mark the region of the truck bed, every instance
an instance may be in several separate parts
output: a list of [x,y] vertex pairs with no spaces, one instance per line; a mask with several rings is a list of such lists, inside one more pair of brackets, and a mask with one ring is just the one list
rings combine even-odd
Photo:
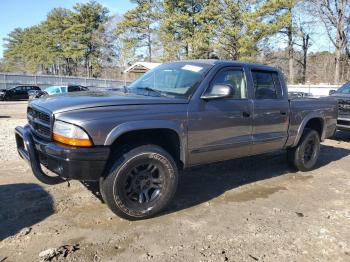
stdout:
[[321,136],[322,141],[327,138],[332,136],[335,132],[336,128],[338,112],[338,104],[336,100],[332,98],[328,97],[314,98],[295,98],[289,99],[290,107],[290,116],[289,137],[287,141],[286,146],[292,146],[298,135],[300,136],[302,134],[298,131],[304,127],[302,123],[306,123],[309,119],[317,117],[322,117],[323,119],[324,132]]

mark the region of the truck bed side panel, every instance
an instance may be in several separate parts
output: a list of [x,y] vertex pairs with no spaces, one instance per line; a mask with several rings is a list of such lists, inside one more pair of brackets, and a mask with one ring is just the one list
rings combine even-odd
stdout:
[[337,111],[337,103],[334,99],[326,98],[303,98],[299,99],[294,99],[290,100],[290,116],[289,137],[286,144],[286,147],[294,146],[298,143],[304,129],[308,122],[312,119],[317,118],[321,120],[323,125],[323,130],[321,138],[322,141],[327,138],[333,135],[335,131],[336,127]]

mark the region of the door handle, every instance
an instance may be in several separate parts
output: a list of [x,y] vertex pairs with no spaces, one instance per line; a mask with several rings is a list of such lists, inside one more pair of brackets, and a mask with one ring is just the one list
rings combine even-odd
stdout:
[[245,110],[242,114],[244,118],[249,118],[250,117],[250,113],[249,112],[245,112]]
[[280,111],[280,114],[285,116],[286,114],[287,116],[287,112],[283,111]]

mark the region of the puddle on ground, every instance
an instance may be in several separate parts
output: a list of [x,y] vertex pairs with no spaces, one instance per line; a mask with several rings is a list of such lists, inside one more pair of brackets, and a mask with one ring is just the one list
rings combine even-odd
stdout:
[[230,193],[225,193],[221,199],[225,202],[243,202],[250,201],[263,198],[265,199],[269,197],[271,195],[279,191],[283,190],[287,190],[287,188],[285,187],[278,186],[274,187],[254,186],[252,188],[242,191],[244,192]]
[[[218,198],[222,201],[227,202],[245,202],[263,198],[264,199],[268,198],[271,195],[278,192],[278,191],[282,191],[287,190],[287,188],[283,186],[278,186],[272,187],[256,185],[242,192],[235,192],[225,193],[222,197]],[[315,177],[312,175],[293,174],[291,175],[284,176],[284,179],[291,181],[305,181]]]

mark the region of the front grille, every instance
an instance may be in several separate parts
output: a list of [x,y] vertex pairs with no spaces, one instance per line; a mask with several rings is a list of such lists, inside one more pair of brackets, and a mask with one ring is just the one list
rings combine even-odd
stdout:
[[46,140],[50,140],[51,138],[51,119],[49,114],[34,108],[28,107],[27,112],[28,123],[29,123],[34,134],[46,139]]
[[339,106],[339,115],[346,115],[350,116],[350,100],[339,100],[338,104]]
[[50,123],[50,116],[48,114],[35,109],[28,107],[27,114],[34,118],[40,119],[42,121],[48,124]]
[[350,126],[350,121],[342,120],[338,120],[337,123],[339,125],[346,126]]

